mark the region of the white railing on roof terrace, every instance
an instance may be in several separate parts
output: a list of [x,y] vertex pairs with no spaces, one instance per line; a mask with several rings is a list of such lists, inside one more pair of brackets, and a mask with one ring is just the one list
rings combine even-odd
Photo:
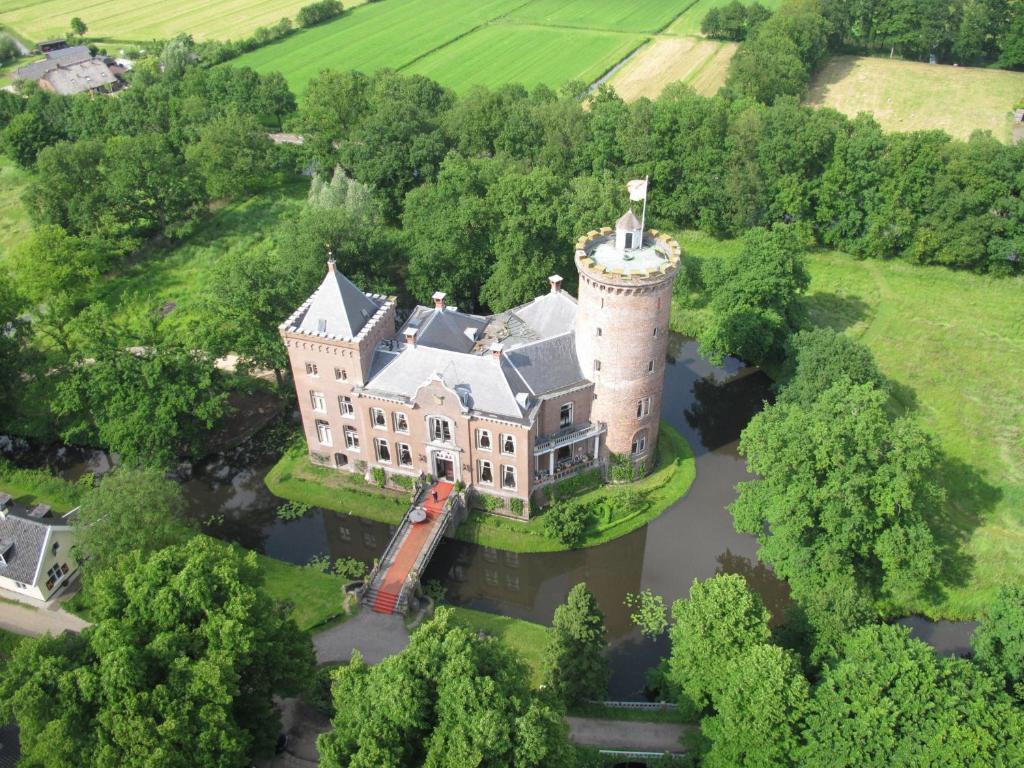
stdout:
[[539,455],[566,445],[603,433],[607,426],[602,422],[598,422],[548,436],[538,438],[535,443],[534,456]]

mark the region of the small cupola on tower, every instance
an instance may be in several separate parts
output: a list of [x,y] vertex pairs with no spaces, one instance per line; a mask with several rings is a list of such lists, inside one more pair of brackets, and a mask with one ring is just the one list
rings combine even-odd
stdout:
[[638,219],[631,208],[616,222],[615,228],[616,240],[616,250],[622,253],[642,247],[642,222]]

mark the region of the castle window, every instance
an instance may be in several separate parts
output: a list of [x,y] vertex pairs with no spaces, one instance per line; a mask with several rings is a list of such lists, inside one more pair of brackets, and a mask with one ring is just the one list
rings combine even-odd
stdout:
[[318,376],[318,369],[316,364],[311,362],[306,362],[305,365],[306,374],[310,376]]
[[507,434],[502,436],[501,441],[501,453],[507,455],[515,455],[515,440],[513,435]]
[[338,398],[340,412],[343,417],[353,419],[354,417],[354,408],[352,402],[351,397],[343,395]]
[[335,466],[339,468],[346,466],[348,463],[348,457],[344,454],[339,452],[334,454],[335,462]]
[[375,449],[377,460],[382,463],[391,463],[391,458],[390,449],[387,441],[381,438],[374,438]]
[[656,326],[653,330],[653,336],[656,337],[657,337],[659,333],[659,330]]
[[451,423],[446,419],[439,417],[430,417],[428,422],[429,432],[432,441],[444,443],[453,443]]
[[396,432],[405,433],[409,433],[409,427],[406,414],[402,412],[395,412],[393,417],[394,419],[394,428]]
[[600,372],[601,370],[601,361],[595,359],[594,362],[594,371],[596,372]]
[[347,426],[343,430],[347,448],[356,451],[360,451],[360,444],[359,435],[355,428]]
[[310,395],[313,410],[319,412],[326,412],[326,401],[323,393],[312,391]]
[[486,429],[477,429],[476,432],[477,448],[488,451],[492,450],[491,435],[490,431]]
[[386,418],[383,409],[377,408],[371,408],[370,410],[371,422],[374,428],[386,429]]
[[334,374],[337,381],[343,381],[347,380],[347,373],[345,370],[338,368],[334,368]]
[[516,488],[516,476],[515,467],[511,465],[502,465],[501,482],[501,488],[513,490]]
[[654,370],[654,361],[652,360],[653,361],[649,361],[648,368],[648,373],[652,373]]
[[646,452],[647,444],[647,430],[643,429],[636,433],[633,439],[631,447],[631,452],[632,456],[641,456]]
[[410,446],[404,443],[398,443],[397,446],[399,457],[399,464],[403,466],[412,466],[413,463]]
[[636,415],[638,419],[646,417],[650,414],[651,404],[651,398],[647,397],[638,401],[637,404]]
[[332,445],[331,429],[329,423],[324,420],[316,419],[315,423],[318,439],[321,444],[328,446]]
[[601,337],[602,335],[602,329],[599,327],[597,327],[596,330],[596,336]]
[[560,428],[565,428],[570,426],[573,421],[573,403],[567,403],[562,405],[560,409],[559,424]]
[[485,460],[480,460],[478,463],[478,476],[480,484],[494,485],[492,462]]

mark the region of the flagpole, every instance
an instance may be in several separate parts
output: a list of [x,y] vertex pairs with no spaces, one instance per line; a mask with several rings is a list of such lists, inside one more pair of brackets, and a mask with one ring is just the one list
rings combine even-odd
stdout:
[[646,205],[648,189],[649,175],[645,176],[644,193],[644,197],[641,221],[641,239],[640,246],[642,249],[645,229],[645,223]]

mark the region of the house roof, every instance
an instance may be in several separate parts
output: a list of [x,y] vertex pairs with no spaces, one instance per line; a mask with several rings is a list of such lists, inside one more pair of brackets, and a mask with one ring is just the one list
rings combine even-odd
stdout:
[[574,333],[568,332],[561,335],[520,346],[506,353],[507,360],[512,365],[529,387],[531,394],[539,396],[552,392],[568,389],[587,381],[580,367],[576,350]]
[[72,95],[89,91],[107,85],[111,85],[117,82],[117,78],[108,66],[100,59],[90,59],[90,60],[59,67],[49,70],[41,79],[50,83],[56,93],[63,95]]
[[51,531],[55,528],[67,528],[60,518],[30,518],[23,509],[17,506],[0,519],[0,575],[21,583],[34,584],[36,580],[40,562],[45,551]]
[[541,339],[553,337],[574,330],[577,306],[576,300],[563,291],[555,291],[543,295],[526,304],[514,309],[513,313],[530,327]]
[[640,229],[642,225],[640,220],[635,215],[631,208],[625,214],[616,221],[615,227],[618,231],[620,229],[633,230]]
[[14,74],[14,79],[31,80],[41,79],[45,74],[59,67],[65,67],[91,60],[93,57],[87,46],[79,45],[47,52],[45,59],[31,63],[17,69]]
[[332,259],[328,264],[328,272],[321,284],[307,302],[288,323],[295,330],[302,333],[321,334],[347,340],[354,339],[380,306],[377,300],[362,292],[337,269]]
[[486,318],[459,312],[453,306],[442,309],[430,308],[419,306],[413,312],[409,319],[403,327],[402,334],[414,329],[416,330],[416,344],[451,351],[470,352],[476,344],[477,337],[488,323]]

